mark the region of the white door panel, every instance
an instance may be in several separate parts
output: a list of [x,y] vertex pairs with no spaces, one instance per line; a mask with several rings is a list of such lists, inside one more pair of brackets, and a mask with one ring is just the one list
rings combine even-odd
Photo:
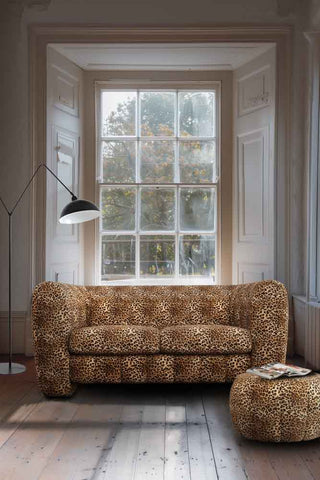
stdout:
[[[68,60],[48,47],[47,106],[47,165],[75,195],[79,195],[80,145],[82,127],[81,120],[80,98],[82,77],[82,71]],[[48,173],[47,178],[47,195],[46,232],[46,280],[77,284],[82,281],[81,269],[81,240],[78,225],[63,225],[59,224],[60,213],[64,206],[71,201],[71,196],[60,183]]]
[[233,211],[233,283],[245,283],[273,278],[274,272],[274,133],[275,97],[274,93],[275,61],[275,50],[270,50],[259,58],[242,67],[234,72],[234,93],[235,97],[234,128],[235,137],[234,152],[234,188]]

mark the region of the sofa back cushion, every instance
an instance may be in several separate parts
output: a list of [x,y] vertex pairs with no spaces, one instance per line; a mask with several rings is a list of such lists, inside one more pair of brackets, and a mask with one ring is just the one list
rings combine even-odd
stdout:
[[154,326],[160,328],[173,325],[196,324],[229,324],[229,316],[231,288],[222,286],[122,286],[114,287],[89,287],[90,297],[90,306],[89,325],[96,325],[125,324]]

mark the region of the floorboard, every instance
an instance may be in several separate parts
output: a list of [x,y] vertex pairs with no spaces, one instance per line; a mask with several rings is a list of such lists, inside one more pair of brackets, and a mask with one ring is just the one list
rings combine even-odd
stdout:
[[202,394],[202,399],[205,415],[205,420],[207,424],[211,440],[212,447],[215,457],[216,466],[219,480],[246,480],[247,476],[243,459],[239,450],[239,442],[240,438],[233,429],[228,406],[228,387],[221,385],[210,386],[203,387]]
[[32,359],[21,358],[17,360],[27,364],[27,372],[13,376],[0,376],[0,479],[9,480],[222,480],[320,480],[320,440],[290,444],[267,444],[245,440],[233,428],[228,406],[230,385],[82,385],[71,399],[48,399],[40,393],[35,381],[34,366]]
[[164,479],[169,480],[191,480],[188,445],[187,431],[185,398],[184,395],[177,395],[177,393],[181,388],[181,386],[170,385],[165,389],[167,393],[166,398],[166,414],[165,437],[165,456]]
[[275,472],[276,472],[278,477],[282,480],[316,480],[312,474],[303,460],[299,454],[295,455],[293,459],[292,452],[296,446],[293,444],[283,444],[278,447],[272,444],[268,450],[268,456]]
[[163,480],[164,473],[165,453],[165,427],[166,411],[165,398],[160,391],[157,395],[157,401],[155,401],[151,385],[151,396],[149,391],[144,393],[144,401],[145,403],[142,418],[142,427],[140,435],[137,460],[134,479],[142,479]]
[[108,455],[112,447],[114,435],[121,416],[122,406],[114,395],[109,396],[107,405],[100,400],[98,389],[95,395],[86,395],[86,386],[78,391],[74,402],[81,402],[76,413],[67,427],[65,432],[49,459],[39,478],[41,480],[54,480],[58,479],[79,480],[97,477],[103,473],[105,463]]
[[300,446],[299,450],[299,454],[309,471],[315,479],[320,479],[320,439],[317,439],[306,443]]
[[[110,452],[103,465],[100,465],[102,471],[93,477],[96,480],[132,480],[135,476],[136,466],[137,462],[141,431],[143,414],[144,410],[143,392],[137,393],[134,388],[129,386],[129,390],[124,398],[129,399],[129,402],[123,405],[119,421],[114,433],[113,442],[111,446]],[[122,401],[120,395],[119,403]]]
[[3,445],[0,450],[0,479],[13,480],[20,478],[27,480],[33,480],[39,478],[39,476],[60,439],[63,435],[66,427],[74,415],[78,407],[75,404],[63,401],[53,401],[49,402],[40,402],[25,419],[22,424],[17,429]]

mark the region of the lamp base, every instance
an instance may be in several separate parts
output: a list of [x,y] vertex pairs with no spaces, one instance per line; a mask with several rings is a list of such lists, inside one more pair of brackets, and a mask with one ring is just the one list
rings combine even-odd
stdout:
[[4,363],[0,363],[0,375],[6,375],[24,373],[22,372],[26,371],[26,367],[24,365],[16,363],[11,363],[11,369],[8,362]]

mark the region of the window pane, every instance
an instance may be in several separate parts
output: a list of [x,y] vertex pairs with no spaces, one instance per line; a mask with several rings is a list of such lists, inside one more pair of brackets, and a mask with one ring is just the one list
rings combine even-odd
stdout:
[[103,235],[101,244],[102,250],[102,268],[101,275],[103,281],[128,278],[135,276],[135,249],[136,241],[134,236],[108,235]]
[[215,236],[189,235],[185,235],[180,238],[179,250],[180,264],[180,275],[194,275],[211,276],[215,279]]
[[103,230],[127,230],[131,231],[135,229],[135,207],[136,203],[135,196],[135,188],[119,187],[105,187],[102,189],[101,198],[102,226]]
[[141,230],[147,231],[168,230],[174,230],[175,226],[175,194],[174,189],[154,187],[144,188],[141,191]]
[[156,135],[170,136],[174,135],[174,104],[175,94],[172,92],[141,92],[141,135],[144,136],[158,136]]
[[196,141],[187,142],[183,141],[179,143],[179,155],[180,177],[180,181],[184,183],[199,183],[212,182],[215,178],[216,173],[215,170],[215,146],[214,142]]
[[169,141],[146,141],[141,143],[141,180],[144,182],[153,183],[159,183],[174,182],[174,143]]
[[205,92],[193,91],[191,92],[179,92],[179,120],[180,136],[214,136],[214,92]]
[[103,136],[131,136],[136,134],[136,99],[137,95],[136,92],[124,92],[104,91],[102,94],[102,132]]
[[174,275],[175,271],[175,239],[171,236],[140,236],[140,275]]
[[214,230],[215,226],[215,190],[212,188],[190,188],[181,188],[180,193],[180,230],[189,230],[202,231]]
[[117,183],[135,182],[136,149],[136,142],[126,141],[117,142],[109,141],[107,142],[103,142],[102,150],[103,170],[103,182],[108,183]]

